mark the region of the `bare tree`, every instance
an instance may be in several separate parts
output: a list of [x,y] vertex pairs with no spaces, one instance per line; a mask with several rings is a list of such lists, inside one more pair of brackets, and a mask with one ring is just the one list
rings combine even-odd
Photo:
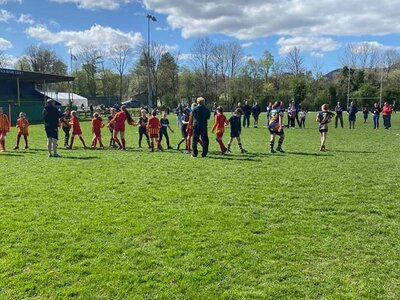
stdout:
[[192,56],[192,62],[194,66],[199,72],[200,76],[199,80],[202,86],[201,89],[204,97],[207,99],[209,95],[210,91],[210,83],[212,71],[212,62],[211,64],[212,57],[212,50],[214,46],[211,40],[207,37],[196,40],[191,50]]
[[388,74],[393,68],[394,68],[399,65],[400,61],[400,54],[398,50],[394,49],[386,49],[382,54],[382,63],[385,68],[386,68]]
[[345,51],[343,55],[340,59],[342,66],[347,66],[351,68],[361,69],[362,70],[375,68],[379,67],[380,63],[380,53],[378,46],[371,43],[365,42],[363,43],[349,43],[346,47]]
[[96,84],[97,65],[103,61],[103,56],[100,50],[94,47],[90,46],[87,46],[79,48],[77,56],[82,65],[82,68],[86,74],[88,87],[86,88],[89,92],[90,96],[96,96],[97,91]]
[[304,58],[301,54],[300,50],[296,47],[294,47],[287,55],[285,58],[285,66],[288,71],[292,74],[296,76],[305,73]]
[[39,72],[63,75],[67,73],[67,65],[63,63],[61,59],[57,55],[54,51],[47,47],[40,46],[36,45],[32,45],[27,48],[25,52],[25,56],[28,62],[30,70],[35,72]]
[[112,63],[117,71],[119,75],[119,84],[120,82],[119,97],[120,101],[122,101],[123,93],[123,78],[125,73],[127,69],[131,64],[133,57],[133,49],[130,45],[124,44],[126,45],[120,44],[122,45],[118,45],[111,47],[110,52],[110,59]]

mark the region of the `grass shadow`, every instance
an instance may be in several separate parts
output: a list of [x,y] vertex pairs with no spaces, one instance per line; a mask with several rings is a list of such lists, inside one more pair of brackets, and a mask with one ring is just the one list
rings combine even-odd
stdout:
[[256,162],[260,162],[261,160],[262,159],[251,157],[240,156],[222,155],[216,156],[207,156],[207,158],[217,160],[237,161],[245,161]]
[[358,150],[329,150],[331,152],[346,153],[363,154],[372,154],[377,153],[376,151],[372,151]]
[[2,152],[0,153],[0,157],[3,156],[18,156],[16,157],[20,156],[23,156],[23,154],[12,153],[8,152]]
[[65,156],[61,155],[58,159],[64,159],[81,160],[86,160],[99,159],[99,157],[93,156],[87,156],[79,157],[69,156]]
[[333,154],[331,154],[324,152],[320,153],[312,152],[286,152],[286,154],[291,155],[309,156],[333,156]]

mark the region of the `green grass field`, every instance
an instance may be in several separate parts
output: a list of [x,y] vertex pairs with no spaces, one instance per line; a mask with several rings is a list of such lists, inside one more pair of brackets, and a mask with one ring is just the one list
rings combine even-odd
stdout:
[[[319,152],[319,136],[314,114],[309,113],[306,129],[286,130],[285,154],[267,155],[269,134],[266,127],[243,129],[242,140],[249,154],[240,154],[235,143],[232,148],[233,154],[225,156],[218,154],[218,145],[212,137],[209,158],[195,158],[175,150],[151,153],[137,148],[137,127],[129,127],[127,133],[128,151],[104,150],[83,150],[78,140],[74,151],[60,150],[61,158],[48,158],[43,125],[30,126],[30,150],[12,151],[16,133],[15,128],[7,137],[8,151],[0,154],[1,172],[0,199],[0,299],[298,299],[400,299],[400,203],[399,172],[400,114],[393,115],[393,128],[372,130],[371,117],[365,126],[359,113],[355,130],[329,128],[326,153]],[[91,138],[89,123],[84,121],[82,128],[88,145]],[[171,136],[175,146],[181,134],[177,129]],[[103,130],[103,139],[108,141],[108,130]],[[175,118],[171,116],[172,127],[176,129]]]

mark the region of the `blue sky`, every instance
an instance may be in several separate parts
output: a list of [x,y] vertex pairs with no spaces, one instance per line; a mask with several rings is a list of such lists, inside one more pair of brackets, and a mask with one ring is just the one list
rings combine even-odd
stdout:
[[151,37],[153,41],[166,45],[173,51],[188,55],[194,42],[199,37],[208,36],[216,42],[235,40],[244,46],[245,53],[258,58],[265,50],[269,50],[277,60],[281,58],[295,46],[300,49],[310,70],[317,64],[324,73],[341,66],[339,59],[348,43],[368,43],[380,50],[392,49],[396,50],[400,49],[400,25],[397,14],[400,9],[400,1],[347,0],[346,3],[330,0],[247,0],[221,0],[217,1],[181,0],[170,1],[158,0],[0,0],[0,50],[6,54],[11,62],[21,56],[29,45],[34,44],[48,45],[67,62],[69,48],[77,49],[84,44],[106,47],[121,42],[127,42],[133,46],[139,45],[142,40],[147,38],[147,20],[145,15],[149,13],[156,16],[157,22],[151,24]]

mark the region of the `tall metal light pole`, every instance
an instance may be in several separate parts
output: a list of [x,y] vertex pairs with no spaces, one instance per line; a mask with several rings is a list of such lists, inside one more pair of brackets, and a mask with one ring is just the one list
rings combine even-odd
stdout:
[[380,79],[380,90],[379,105],[381,108],[382,102],[383,86],[383,66],[381,66]]
[[157,21],[157,19],[153,16],[149,14],[147,14],[148,24],[148,32],[147,51],[147,82],[148,102],[148,109],[151,110],[152,106],[152,93],[150,75],[150,21]]
[[350,79],[351,75],[350,71],[350,67],[348,67],[348,79],[347,94],[347,109],[349,108],[350,98]]

